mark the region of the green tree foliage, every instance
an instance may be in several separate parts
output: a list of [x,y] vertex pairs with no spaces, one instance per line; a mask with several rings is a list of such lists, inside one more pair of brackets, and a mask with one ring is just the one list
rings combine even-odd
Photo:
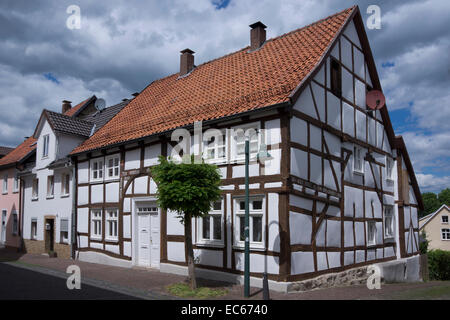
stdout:
[[433,280],[450,280],[450,251],[446,251],[437,249],[438,250],[432,250],[428,252],[428,260],[430,279]]
[[423,193],[422,196],[424,204],[424,210],[419,212],[419,217],[422,217],[426,215],[430,214],[434,212],[438,209],[444,204],[445,204],[450,207],[450,188],[447,188],[443,190],[437,195],[436,194],[431,192]]
[[449,206],[450,206],[450,188],[446,188],[439,193],[438,198],[440,205],[445,204]]
[[211,208],[211,203],[218,200],[221,194],[220,187],[221,177],[218,168],[214,165],[203,163],[195,165],[193,156],[190,160],[178,164],[161,156],[159,158],[159,164],[151,169],[151,173],[153,178],[158,185],[157,197],[159,206],[163,209],[178,212],[180,218],[185,228],[185,248],[188,258],[188,264],[189,278],[192,290],[197,287],[196,282],[191,230],[192,230],[192,218],[204,216],[208,214]]
[[431,192],[427,192],[422,194],[423,201],[424,205],[424,211],[420,211],[420,217],[422,217],[428,214],[432,213],[438,209],[441,205],[436,194]]

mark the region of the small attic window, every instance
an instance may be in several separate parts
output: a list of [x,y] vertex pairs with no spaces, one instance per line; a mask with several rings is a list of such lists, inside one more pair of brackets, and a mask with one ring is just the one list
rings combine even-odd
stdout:
[[342,87],[341,66],[337,60],[332,58],[331,60],[330,67],[331,89],[332,93],[338,97],[341,97],[342,93]]

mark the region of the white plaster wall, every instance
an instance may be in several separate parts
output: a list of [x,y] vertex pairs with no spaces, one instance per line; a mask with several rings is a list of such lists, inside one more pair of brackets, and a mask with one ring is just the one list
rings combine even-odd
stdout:
[[142,176],[144,177],[139,177],[134,180],[134,193],[137,194],[147,194],[148,178],[148,176]]
[[213,250],[201,249],[194,249],[194,258],[197,259],[199,264],[217,267],[223,267],[223,255],[222,251]]
[[268,251],[279,252],[280,250],[279,226],[278,221],[279,197],[277,193],[268,193],[268,212],[266,213],[268,216]]
[[104,185],[102,184],[91,185],[91,203],[102,203],[103,201],[103,191]]
[[157,165],[158,163],[158,157],[161,153],[161,144],[156,144],[145,148],[144,155],[144,167],[148,167],[150,166]]
[[125,156],[125,170],[136,169],[140,168],[140,154],[141,150],[139,149],[140,148],[129,151],[126,151]]
[[[250,254],[250,272],[254,272],[261,273],[266,271],[270,274],[279,274],[279,257],[267,256],[260,254]],[[235,252],[236,269],[240,271],[244,271],[244,254],[240,252]]]
[[119,202],[119,182],[113,182],[115,183],[111,183],[105,184],[106,192],[106,202],[111,203],[115,202],[115,203]]
[[308,177],[308,154],[304,151],[293,148],[291,148],[291,173],[294,175],[303,179],[307,179]]
[[131,238],[132,233],[131,228],[131,215],[124,215],[123,218],[123,237],[126,238]]
[[265,131],[266,135],[265,137],[266,145],[272,145],[281,143],[281,130],[280,119],[273,119],[275,120],[270,120],[265,122]]
[[167,250],[168,260],[172,261],[181,262],[185,262],[184,243],[185,242],[168,242],[167,245]]
[[184,225],[182,225],[178,216],[175,212],[168,210],[167,215],[167,234],[170,235],[184,235]]
[[289,217],[290,239],[290,245],[301,244],[311,244],[312,222],[312,217],[308,215],[293,212],[289,212]]
[[85,161],[85,162],[78,163],[78,181],[77,181],[79,184],[84,183],[88,183],[89,181],[89,161]]
[[77,231],[81,233],[88,233],[89,223],[89,209],[87,208],[78,208],[77,211]]
[[314,264],[313,253],[311,252],[293,252],[291,255],[291,274],[294,275],[306,273],[314,272]]

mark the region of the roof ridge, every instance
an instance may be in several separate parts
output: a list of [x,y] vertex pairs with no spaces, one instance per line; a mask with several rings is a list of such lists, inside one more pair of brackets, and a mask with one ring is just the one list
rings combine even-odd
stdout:
[[[359,6],[355,5],[351,7],[343,10],[337,13],[330,15],[327,17],[309,24],[290,31],[277,36],[266,40],[264,43],[271,42],[277,40],[286,36],[306,29],[323,22],[327,20],[345,13],[348,11],[353,11]],[[219,60],[233,55],[241,52],[246,50],[251,46],[247,46],[242,48],[235,51],[213,59],[209,60],[198,65],[194,67],[193,72],[197,68],[202,66]],[[152,83],[161,81],[179,74],[179,72],[177,72],[155,80],[151,82],[148,86],[146,86],[143,90],[151,85]]]

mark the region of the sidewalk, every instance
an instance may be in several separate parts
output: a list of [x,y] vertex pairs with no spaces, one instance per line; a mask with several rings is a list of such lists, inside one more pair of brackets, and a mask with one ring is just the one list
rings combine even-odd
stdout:
[[[0,250],[0,262],[6,262],[12,265],[65,278],[69,276],[66,272],[67,266],[76,265],[80,267],[82,283],[84,283],[146,299],[177,299],[177,297],[170,296],[165,289],[168,285],[185,281],[185,276],[162,273],[157,270],[136,268],[122,268],[71,260],[70,259],[50,258],[44,255],[22,254],[4,250]],[[270,293],[271,299],[296,300],[324,300],[387,299],[450,299],[450,281],[432,281],[423,283],[382,284],[381,290],[369,290],[365,285],[348,287],[335,288],[299,293],[286,294],[275,292]],[[241,285],[230,284],[214,281],[198,279],[199,286],[204,286],[224,289],[228,292],[226,296],[217,299],[223,300],[243,300],[243,289]],[[250,300],[262,299],[262,291],[258,288],[252,288]]]

